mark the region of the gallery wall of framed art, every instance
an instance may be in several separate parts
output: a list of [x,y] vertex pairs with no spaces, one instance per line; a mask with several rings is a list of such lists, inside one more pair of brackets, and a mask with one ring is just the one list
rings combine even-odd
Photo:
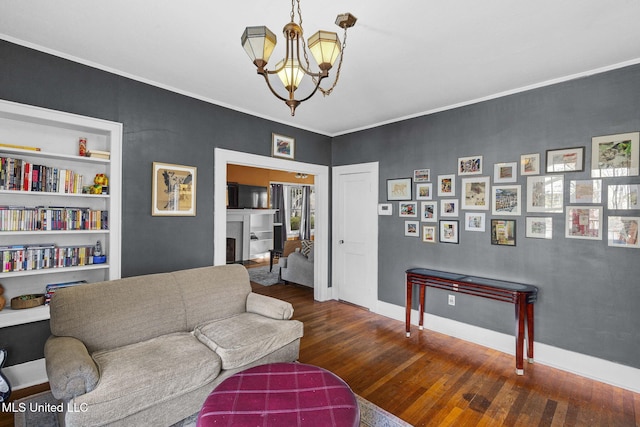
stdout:
[[[639,131],[620,134],[594,137],[588,150],[586,146],[548,149],[545,153],[520,154],[520,161],[505,161],[487,165],[483,154],[456,158],[455,173],[437,175],[432,183],[431,166],[412,170],[411,177],[387,179],[387,202],[397,201],[398,215],[404,217],[419,218],[419,221],[405,221],[404,236],[420,237],[420,232],[430,234],[421,238],[424,243],[462,243],[463,232],[490,232],[489,244],[515,247],[518,218],[524,217],[522,223],[525,238],[549,240],[559,238],[604,241],[611,247],[640,248],[637,238],[640,184],[606,184],[609,178],[638,176]],[[550,214],[564,215],[564,232],[553,232],[554,222]],[[576,173],[583,172],[590,153],[591,179],[573,179]],[[631,211],[631,216],[605,215],[605,202],[607,211]],[[421,228],[416,223],[439,223],[439,228],[425,225]],[[493,170],[493,176],[482,175],[483,170]],[[518,163],[520,163],[520,181],[518,174]],[[460,228],[458,217],[464,221]],[[574,206],[574,204],[589,204],[584,206]]]

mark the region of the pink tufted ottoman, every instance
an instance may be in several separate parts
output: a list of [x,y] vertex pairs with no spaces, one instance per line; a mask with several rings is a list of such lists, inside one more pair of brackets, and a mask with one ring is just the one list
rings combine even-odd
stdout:
[[359,407],[355,396],[347,384],[337,376],[326,370],[315,366],[298,363],[275,363],[255,367],[238,373],[228,378],[218,385],[207,398],[198,416],[197,427],[220,426],[336,426],[355,427],[359,426],[360,416]]

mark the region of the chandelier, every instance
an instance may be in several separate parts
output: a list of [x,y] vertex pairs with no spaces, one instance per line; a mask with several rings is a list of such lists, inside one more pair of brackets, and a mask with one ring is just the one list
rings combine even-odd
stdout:
[[[337,33],[321,30],[312,35],[308,40],[308,47],[318,65],[319,72],[312,72],[303,35],[302,20],[300,0],[291,0],[291,22],[284,26],[283,32],[286,42],[286,51],[285,58],[278,62],[273,70],[265,69],[276,44],[276,36],[265,26],[246,27],[241,39],[242,45],[257,68],[257,73],[263,76],[271,92],[290,107],[291,115],[294,116],[296,107],[301,103],[309,99],[319,90],[326,96],[332,92],[338,82],[346,43],[347,29],[354,25],[357,18],[349,13],[337,15],[335,24],[344,29],[343,44],[341,45]],[[310,93],[301,99],[295,99],[295,92],[305,74],[311,77],[314,86]],[[329,76],[329,71],[333,66],[339,55],[340,59],[334,83],[328,90],[320,87],[321,81]],[[269,76],[277,74],[287,92],[286,97],[279,94],[272,85]],[[294,23],[296,14],[296,3],[297,7],[298,23]]]

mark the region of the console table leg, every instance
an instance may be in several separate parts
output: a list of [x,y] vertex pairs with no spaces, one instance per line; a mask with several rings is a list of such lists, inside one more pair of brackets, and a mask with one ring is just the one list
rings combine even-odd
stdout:
[[425,302],[426,286],[423,286],[419,285],[419,330],[423,330],[424,328],[424,312]]
[[524,328],[526,307],[525,309],[526,301],[526,296],[523,294],[518,296],[515,305],[516,329],[516,375],[524,375],[523,361],[524,341],[525,326]]
[[527,354],[529,363],[534,363],[534,355],[533,351],[534,343],[534,304],[530,303],[527,303],[527,307],[526,311],[527,313],[527,345],[528,343]]
[[412,298],[412,294],[413,286],[407,281],[406,288],[406,316],[405,323],[406,333],[406,337],[410,337],[410,324],[411,318]]

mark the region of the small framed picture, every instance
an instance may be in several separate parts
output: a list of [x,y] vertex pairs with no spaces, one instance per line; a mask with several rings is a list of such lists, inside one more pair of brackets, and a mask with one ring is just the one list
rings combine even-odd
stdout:
[[494,165],[494,183],[506,183],[517,182],[517,162],[510,162],[508,163],[498,163]]
[[459,222],[456,220],[440,220],[439,225],[439,241],[443,243],[450,243],[459,244]]
[[395,179],[387,179],[387,200],[412,200],[412,182],[411,178],[399,178]]
[[405,221],[405,236],[414,237],[419,237],[419,222],[417,221]]
[[491,244],[495,245],[516,246],[516,221],[508,219],[491,219]]
[[572,147],[574,148],[546,150],[546,173],[565,172],[573,172],[584,171],[584,155],[585,147]]
[[399,216],[402,217],[417,217],[417,202],[399,202]]
[[422,236],[422,241],[426,243],[436,243],[436,237],[437,233],[436,226],[428,225],[423,225]]
[[445,197],[451,197],[455,196],[455,174],[448,174],[446,175],[438,175],[438,196]]
[[291,137],[280,135],[272,132],[272,156],[282,158],[294,160],[295,156],[295,139]]
[[640,217],[608,216],[608,246],[612,246],[628,248],[640,248],[640,243],[638,237],[638,228],[640,221]]
[[153,162],[152,191],[152,216],[196,216],[196,180],[197,168],[193,166],[186,166]]
[[529,238],[548,239],[552,239],[552,217],[526,217],[526,230],[525,237]]
[[577,239],[602,240],[602,236],[603,208],[600,206],[596,207],[586,206],[567,206],[565,229],[565,237]]
[[604,177],[639,176],[639,158],[640,132],[633,132],[622,134],[592,137],[592,145],[591,176],[594,178]]
[[564,175],[552,175],[546,176],[527,177],[527,212],[536,212],[559,213],[563,212],[564,206]]
[[458,158],[458,175],[462,176],[465,175],[473,175],[482,174],[483,166],[483,156],[473,156],[469,157],[464,157]]
[[540,153],[534,153],[530,154],[521,155],[520,166],[520,174],[524,176],[525,175],[536,175],[540,174]]
[[489,210],[490,198],[490,178],[487,176],[481,177],[463,178],[461,186],[462,195],[461,200],[461,209],[485,210]]
[[432,183],[419,183],[417,184],[416,185],[416,199],[419,200],[430,200],[433,198]]
[[380,203],[382,204],[378,204],[378,215],[387,216],[392,215],[392,204],[390,203]]
[[437,201],[429,201],[427,202],[421,202],[421,222],[437,222],[438,218],[437,205]]
[[465,212],[465,231],[481,232],[485,232],[485,213]]
[[521,214],[521,185],[505,185],[503,186],[493,186],[492,191],[493,195],[492,210],[492,214],[497,215],[511,215],[515,216]]
[[459,203],[458,199],[443,199],[439,202],[441,207],[440,212],[441,217],[457,217],[459,213],[459,209],[458,204]]
[[639,198],[640,194],[640,185],[636,184],[629,185],[625,184],[626,185],[608,185],[608,209],[613,210],[625,210],[640,209],[640,202]]
[[591,180],[571,180],[569,185],[570,197],[570,203],[601,203],[602,189],[602,179],[593,179]]
[[414,176],[413,178],[415,183],[422,182],[429,182],[430,180],[430,169],[416,169],[418,170],[414,170]]

